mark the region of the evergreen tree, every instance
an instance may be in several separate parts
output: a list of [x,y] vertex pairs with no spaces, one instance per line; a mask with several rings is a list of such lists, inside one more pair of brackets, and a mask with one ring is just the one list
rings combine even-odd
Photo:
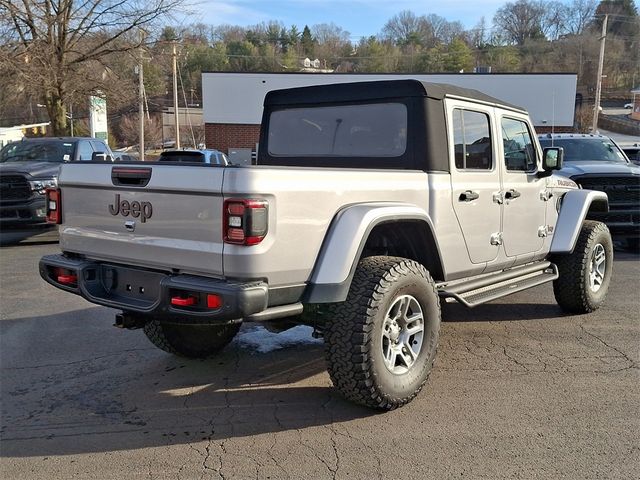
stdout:
[[306,57],[312,58],[314,54],[315,41],[308,26],[305,24],[301,38],[301,42],[303,53]]

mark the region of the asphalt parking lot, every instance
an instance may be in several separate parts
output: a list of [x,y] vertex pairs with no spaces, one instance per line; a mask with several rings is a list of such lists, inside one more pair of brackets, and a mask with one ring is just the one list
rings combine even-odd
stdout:
[[0,476],[7,479],[127,478],[240,479],[504,478],[632,479],[640,473],[640,327],[640,264],[638,255],[616,251],[613,281],[605,307],[591,316],[565,316],[555,304],[549,284],[469,311],[456,305],[445,305],[438,361],[425,390],[409,405],[393,412],[377,413],[347,403],[333,390],[325,370],[321,345],[303,326],[278,338],[256,325],[247,325],[221,356],[200,362],[170,356],[152,346],[141,331],[124,331],[112,327],[114,311],[59,291],[39,280],[36,264],[41,255],[58,251],[56,243],[34,243],[0,248],[1,315],[0,360],[1,375]]

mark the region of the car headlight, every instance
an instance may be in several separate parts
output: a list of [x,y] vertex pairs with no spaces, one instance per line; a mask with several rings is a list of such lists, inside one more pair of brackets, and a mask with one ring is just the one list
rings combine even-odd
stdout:
[[47,188],[57,188],[57,178],[45,178],[43,179],[37,179],[28,182],[31,190],[36,192],[41,195],[44,195]]

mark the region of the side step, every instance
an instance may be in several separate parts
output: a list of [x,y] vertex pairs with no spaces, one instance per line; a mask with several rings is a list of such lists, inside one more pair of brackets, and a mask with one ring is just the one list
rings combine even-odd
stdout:
[[536,286],[558,279],[559,274],[556,265],[549,262],[541,262],[522,267],[518,267],[507,271],[461,282],[444,284],[438,290],[440,297],[454,299],[468,307],[473,307]]

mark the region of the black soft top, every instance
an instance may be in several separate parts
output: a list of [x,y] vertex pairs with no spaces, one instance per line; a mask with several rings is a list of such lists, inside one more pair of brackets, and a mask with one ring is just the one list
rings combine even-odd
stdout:
[[426,82],[413,79],[389,80],[347,83],[341,83],[276,90],[268,92],[264,101],[264,106],[278,106],[304,104],[355,102],[405,97],[426,97],[441,101],[444,97],[459,97],[477,101],[520,111],[525,111],[522,107],[512,105],[476,90],[446,84]]

